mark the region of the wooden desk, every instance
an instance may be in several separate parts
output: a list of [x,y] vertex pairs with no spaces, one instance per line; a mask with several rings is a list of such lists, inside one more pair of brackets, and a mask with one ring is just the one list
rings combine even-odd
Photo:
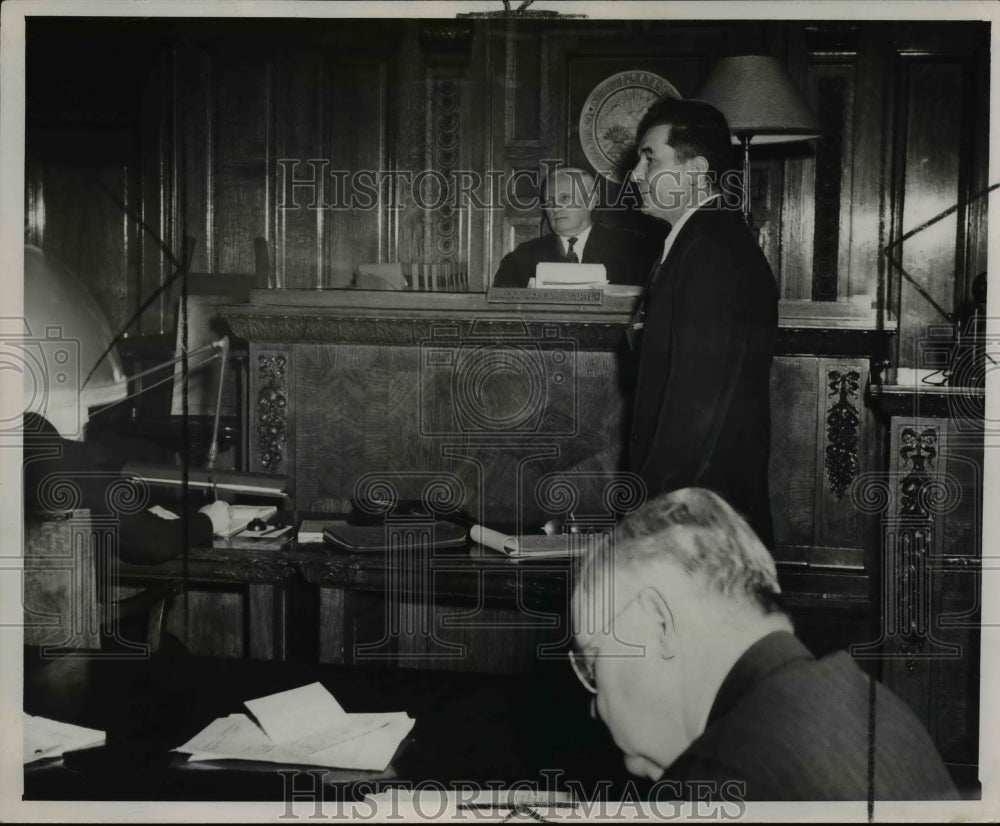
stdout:
[[[238,764],[212,771],[188,766],[170,750],[183,743],[217,717],[244,711],[243,701],[319,681],[350,711],[407,711],[416,721],[408,742],[393,761],[390,775],[411,782],[433,780],[439,783],[546,783],[542,770],[563,772],[558,783],[576,779],[584,791],[619,800],[625,776],[621,756],[601,725],[588,716],[590,695],[578,684],[566,660],[552,664],[543,678],[505,677],[395,668],[389,669],[159,655],[143,661],[40,659],[38,648],[25,648],[24,711],[107,731],[107,747],[67,756],[64,763],[25,770],[25,793],[27,799],[134,800],[277,800],[274,816],[282,814],[288,779],[279,775],[277,765],[261,772]],[[330,771],[323,779],[328,803],[351,793],[349,773]],[[307,785],[310,778],[300,778],[297,786]],[[596,786],[605,777],[606,789]]]
[[[251,658],[283,660],[287,654],[287,596],[289,581],[297,569],[297,556],[291,544],[283,550],[263,549],[257,551],[226,546],[223,542],[219,547],[191,549],[186,556],[179,557],[154,565],[138,565],[119,561],[118,570],[119,584],[123,586],[143,586],[162,581],[181,581],[196,593],[208,588],[245,592],[246,610],[245,648]],[[224,600],[218,598],[213,605],[203,607],[202,611],[210,611],[215,626],[221,626],[228,606]],[[184,641],[197,651],[199,647],[198,642]],[[236,610],[243,613],[238,604]]]
[[551,560],[543,562],[512,562],[503,555],[474,546],[469,551],[445,552],[409,548],[404,551],[356,553],[334,551],[330,546],[302,545],[298,562],[305,581],[319,588],[320,661],[332,663],[385,662],[402,665],[502,673],[535,671],[544,660],[561,657],[571,638],[568,623],[572,560]]
[[[296,545],[293,541],[281,549],[235,547],[219,541],[214,548],[192,548],[187,555],[155,565],[118,564],[119,585],[143,588],[162,581],[185,581],[191,603],[184,643],[195,654],[239,655],[243,650],[254,659],[286,659],[290,645],[302,641],[289,631],[290,591],[301,588],[296,606],[317,600],[318,624],[300,650],[321,662],[347,664],[361,662],[501,673],[523,673],[535,670],[539,660],[561,656],[569,639],[567,623],[572,562],[566,559],[521,564],[474,545],[471,550],[346,553],[323,543]],[[312,513],[288,515],[288,519],[336,517]],[[304,621],[315,622],[309,605]]]

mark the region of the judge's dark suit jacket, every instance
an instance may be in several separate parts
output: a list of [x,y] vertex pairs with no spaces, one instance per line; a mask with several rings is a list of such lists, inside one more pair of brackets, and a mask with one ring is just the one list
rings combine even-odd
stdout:
[[[581,263],[599,263],[605,265],[609,283],[638,285],[643,284],[655,257],[655,251],[648,240],[640,234],[625,229],[614,229],[594,223],[583,252]],[[529,279],[535,276],[536,265],[541,262],[563,262],[563,252],[558,235],[550,234],[523,243],[503,258],[493,281],[493,287],[526,287]]]
[[[768,635],[751,647],[729,672],[712,706],[705,731],[663,774],[664,786],[686,799],[697,794],[696,780],[714,784],[713,798],[733,800],[849,800],[956,799],[957,792],[926,730],[906,704],[877,682],[872,683],[844,651],[816,660],[793,634],[778,632]],[[745,784],[745,798],[738,787],[728,781]]]
[[768,263],[739,212],[707,206],[698,209],[682,227],[665,261],[653,275],[644,300],[644,325],[637,342],[639,356],[636,371],[629,469],[643,477],[649,497],[688,486],[712,488],[744,516],[767,546],[774,546],[768,487],[770,432],[769,376],[777,332],[777,288]]

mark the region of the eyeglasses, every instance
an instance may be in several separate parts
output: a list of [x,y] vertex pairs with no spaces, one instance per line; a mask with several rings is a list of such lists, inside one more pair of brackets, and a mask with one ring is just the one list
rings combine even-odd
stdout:
[[[589,692],[596,695],[598,691],[594,664],[598,653],[596,647],[590,647],[583,653],[570,649],[568,653],[571,666],[578,679]],[[639,593],[637,593],[612,617],[611,624],[633,604],[637,601]],[[593,653],[592,657],[587,658],[589,653]]]
[[569,659],[574,672],[585,688],[591,693],[596,695],[598,692],[594,670],[592,663],[586,659],[584,655],[577,652],[571,649],[569,652]]

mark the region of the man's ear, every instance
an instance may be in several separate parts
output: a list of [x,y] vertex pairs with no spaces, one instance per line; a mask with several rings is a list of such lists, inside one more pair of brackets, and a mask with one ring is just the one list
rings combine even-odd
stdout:
[[709,169],[709,164],[707,159],[704,156],[698,155],[689,160],[690,168],[700,174],[706,174]]
[[665,659],[672,659],[676,653],[676,632],[673,615],[666,600],[659,590],[652,586],[642,589],[637,598],[640,607],[645,613],[648,621],[655,622],[659,654]]

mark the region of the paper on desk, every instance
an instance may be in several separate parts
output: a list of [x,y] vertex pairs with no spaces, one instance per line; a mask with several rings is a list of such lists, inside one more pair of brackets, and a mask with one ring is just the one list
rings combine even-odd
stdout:
[[159,505],[154,505],[148,509],[149,512],[165,520],[171,521],[180,519],[179,515]]
[[240,713],[216,719],[192,739],[174,750],[189,753],[191,761],[225,759],[246,759],[273,762],[294,762],[297,755],[290,754],[269,738],[247,715]]
[[318,681],[305,686],[248,701],[244,704],[254,716],[266,734],[275,742],[285,742],[299,739],[322,728],[326,728],[328,724],[335,725],[348,715],[331,694]]
[[535,281],[535,287],[540,289],[551,288],[571,288],[598,289],[607,284],[606,267],[602,264],[587,263],[541,262],[536,266]]
[[250,718],[241,713],[218,719],[189,741],[175,750],[188,753],[191,762],[227,759],[245,760],[297,765],[313,765],[334,768],[382,771],[388,766],[399,745],[412,728],[414,721],[404,713],[347,715],[344,724],[310,734],[298,740],[278,743],[269,738]]
[[404,712],[347,714],[319,682],[301,688],[246,702],[264,729],[244,714],[235,714],[218,719],[189,741],[175,750],[189,753],[191,761],[233,759],[321,766],[333,768],[384,771],[400,743],[410,731],[415,721]]
[[38,760],[60,756],[66,752],[95,746],[104,745],[106,737],[105,732],[61,722],[38,716],[24,714],[23,741],[23,760],[25,764]]

